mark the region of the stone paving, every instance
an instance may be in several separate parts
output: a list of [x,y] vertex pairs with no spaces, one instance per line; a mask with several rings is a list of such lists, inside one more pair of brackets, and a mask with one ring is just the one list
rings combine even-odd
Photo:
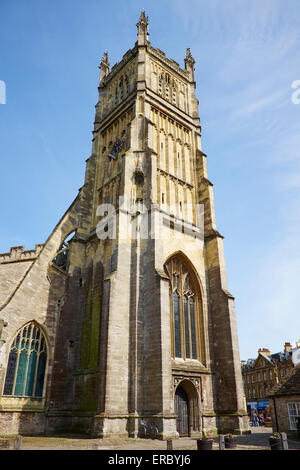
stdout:
[[[30,437],[26,436],[22,437],[21,450],[114,450],[126,450],[130,451],[147,450],[160,450],[162,451],[167,449],[167,445],[166,441],[147,439],[91,439],[71,437]],[[240,436],[236,436],[237,444],[236,450],[270,450],[268,439],[272,432],[271,428],[251,428],[251,434]],[[197,445],[196,440],[191,438],[182,438],[172,441],[174,450],[197,450]],[[288,439],[289,450],[300,450],[300,440],[292,440]],[[218,437],[213,442],[213,450],[219,450]]]

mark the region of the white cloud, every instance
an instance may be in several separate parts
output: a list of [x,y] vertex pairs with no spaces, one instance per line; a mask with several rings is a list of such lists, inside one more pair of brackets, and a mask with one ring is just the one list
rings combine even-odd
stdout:
[[270,347],[272,353],[281,350],[285,341],[295,342],[300,336],[300,316],[299,312],[300,298],[299,280],[300,264],[299,238],[300,234],[299,225],[292,234],[267,247],[265,256],[259,260],[255,277],[245,288],[242,299],[239,303],[239,313],[238,322],[243,356],[251,357],[256,351],[251,352],[251,348],[255,344],[259,347]]
[[267,96],[263,96],[256,100],[248,102],[246,105],[239,108],[233,111],[231,118],[236,118],[241,117],[248,118],[255,113],[262,111],[266,108],[276,104],[278,105],[280,100],[286,95],[282,90],[271,94]]

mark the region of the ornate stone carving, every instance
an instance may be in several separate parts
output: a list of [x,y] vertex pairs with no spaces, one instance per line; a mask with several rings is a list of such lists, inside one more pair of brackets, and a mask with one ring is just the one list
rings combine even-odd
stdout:
[[1,319],[0,320],[0,338],[1,340],[3,328],[7,326],[8,324],[5,320]]

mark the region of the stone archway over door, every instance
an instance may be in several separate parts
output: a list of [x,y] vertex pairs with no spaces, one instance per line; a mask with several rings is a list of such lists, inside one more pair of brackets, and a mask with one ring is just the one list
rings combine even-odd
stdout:
[[188,397],[184,389],[180,386],[178,386],[175,393],[175,412],[177,415],[177,421],[176,419],[177,427],[177,431],[181,437],[189,435],[189,402]]

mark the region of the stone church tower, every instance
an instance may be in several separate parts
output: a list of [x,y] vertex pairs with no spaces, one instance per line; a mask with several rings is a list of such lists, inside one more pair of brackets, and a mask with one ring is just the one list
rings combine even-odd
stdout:
[[145,436],[150,434],[164,439],[181,435],[199,436],[203,432],[214,435],[218,432],[247,432],[248,424],[244,401],[234,304],[234,299],[227,289],[222,237],[216,228],[212,185],[207,176],[206,157],[201,148],[201,130],[194,81],[194,60],[188,48],[183,69],[148,41],[148,20],[143,11],[137,24],[138,32],[137,42],[112,69],[106,52],[100,64],[99,98],[96,109],[91,156],[86,161],[85,181],[76,198],[45,242],[29,252],[17,246],[0,256],[0,433],[36,433],[83,432],[93,436]]

